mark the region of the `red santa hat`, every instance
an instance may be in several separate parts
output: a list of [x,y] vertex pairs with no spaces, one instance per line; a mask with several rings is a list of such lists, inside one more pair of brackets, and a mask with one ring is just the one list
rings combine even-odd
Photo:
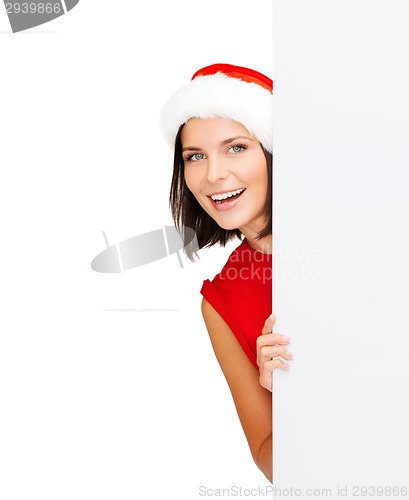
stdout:
[[232,119],[244,125],[247,129],[262,145],[267,150],[272,152],[273,144],[273,108],[272,95],[273,83],[271,79],[261,73],[251,69],[227,64],[215,64],[201,69],[194,74],[190,82],[174,93],[166,103],[161,113],[160,120],[161,129],[167,143],[173,148],[176,136],[180,126],[192,118],[205,118],[222,117]]

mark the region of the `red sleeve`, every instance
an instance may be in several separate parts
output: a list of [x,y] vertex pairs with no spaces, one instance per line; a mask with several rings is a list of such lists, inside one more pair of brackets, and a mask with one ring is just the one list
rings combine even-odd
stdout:
[[[249,359],[257,370],[259,369],[256,359],[255,350],[251,348],[244,333],[240,327],[234,315],[214,284],[209,280],[205,280],[201,289],[201,293],[207,301],[218,313],[223,319],[232,331]],[[261,334],[261,329],[259,334]]]
[[258,372],[256,341],[261,334],[265,321],[272,311],[272,255],[257,252],[244,240],[233,252],[220,273],[216,275],[212,281],[205,280],[201,289],[201,293],[208,302],[219,314],[233,332],[243,350]]

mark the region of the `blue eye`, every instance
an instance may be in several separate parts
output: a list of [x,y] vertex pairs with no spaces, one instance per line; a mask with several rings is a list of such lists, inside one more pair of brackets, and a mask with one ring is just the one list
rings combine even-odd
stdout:
[[206,156],[202,153],[196,153],[194,154],[188,155],[185,160],[186,161],[199,161],[204,159],[205,157]]
[[244,150],[247,149],[247,146],[239,144],[238,144],[230,147],[229,150],[234,153],[239,153]]

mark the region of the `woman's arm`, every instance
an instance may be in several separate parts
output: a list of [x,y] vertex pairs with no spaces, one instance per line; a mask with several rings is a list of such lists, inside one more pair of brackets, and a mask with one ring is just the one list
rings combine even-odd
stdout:
[[260,385],[258,372],[247,357],[233,333],[222,318],[204,298],[202,304],[202,313],[215,354],[229,386],[239,418],[253,458],[256,464],[270,482],[272,480],[272,395],[270,391]]

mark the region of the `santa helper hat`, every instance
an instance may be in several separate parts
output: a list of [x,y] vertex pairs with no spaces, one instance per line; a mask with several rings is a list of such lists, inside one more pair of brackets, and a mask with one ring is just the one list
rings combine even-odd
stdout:
[[267,151],[272,152],[273,144],[273,104],[272,97],[273,83],[271,79],[260,73],[248,68],[225,64],[215,64],[201,69],[194,74],[190,82],[174,93],[166,103],[161,113],[160,120],[161,129],[166,141],[170,147],[174,148],[176,135],[181,125],[186,123],[190,118],[205,118],[222,117],[232,119],[242,124],[262,145]]

